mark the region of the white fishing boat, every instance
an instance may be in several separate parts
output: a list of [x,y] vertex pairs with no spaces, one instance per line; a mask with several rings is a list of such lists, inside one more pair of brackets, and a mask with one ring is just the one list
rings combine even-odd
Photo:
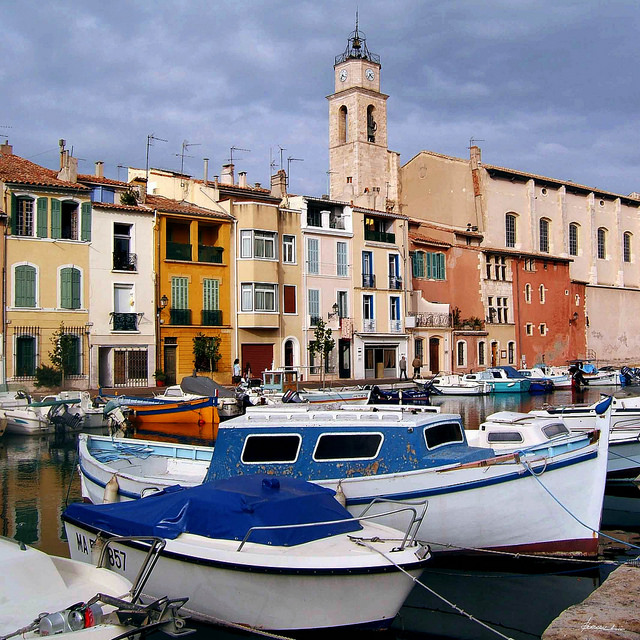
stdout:
[[440,374],[431,379],[431,385],[440,395],[485,395],[489,393],[490,389],[486,381],[482,380],[465,380],[463,376],[458,374]]
[[23,407],[29,404],[33,400],[27,391],[21,389],[16,391],[4,391],[0,392],[0,409],[10,409],[18,407]]
[[[153,597],[169,588],[188,596],[187,610],[195,617],[265,630],[295,630],[361,626],[378,628],[390,625],[429,559],[429,550],[414,540],[415,531],[426,511],[426,503],[401,509],[410,515],[410,526],[404,531],[395,530],[366,517],[355,520],[336,499],[333,491],[293,478],[245,475],[190,488],[175,487],[135,502],[95,505],[71,504],[63,515],[72,559],[91,562],[91,545],[99,537],[108,539],[115,535],[162,535],[167,544],[144,591]],[[114,542],[113,547],[121,561],[114,569],[130,576],[136,574],[145,548],[133,543]]]
[[161,628],[171,632],[180,632],[185,622],[176,613],[185,601],[170,601],[166,598],[147,606],[137,601],[142,583],[135,585],[127,578],[111,570],[71,559],[53,556],[8,538],[0,537],[0,563],[2,570],[0,577],[0,638],[40,638],[44,636],[54,636],[63,640],[110,640],[124,634],[136,634]]
[[[84,434],[79,437],[79,454],[83,496],[93,501],[134,499],[172,484],[196,484],[243,474],[264,473],[301,477],[345,493],[347,508],[355,515],[375,499],[383,497],[405,502],[423,498],[429,501],[429,517],[420,525],[419,538],[429,543],[434,551],[467,551],[472,548],[580,555],[597,554],[597,536],[606,474],[610,410],[596,421],[596,431],[579,435],[570,449],[561,443],[549,447],[543,452],[507,453],[500,455],[493,449],[468,445],[460,415],[431,412],[432,407],[358,407],[337,411],[321,411],[294,404],[286,409],[249,409],[245,415],[220,424],[215,448],[185,447],[149,441],[101,438]],[[393,519],[388,524],[402,530],[407,523]]]
[[530,368],[519,369],[518,373],[524,377],[529,378],[533,381],[538,380],[550,380],[554,389],[567,389],[572,387],[572,376],[568,373],[553,373],[548,369],[541,366],[535,366]]

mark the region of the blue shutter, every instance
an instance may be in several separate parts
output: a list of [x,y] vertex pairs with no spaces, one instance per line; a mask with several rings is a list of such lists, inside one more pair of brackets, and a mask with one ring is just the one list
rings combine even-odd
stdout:
[[89,202],[83,202],[81,205],[81,240],[87,242],[91,241],[92,208],[91,203]]
[[37,199],[37,237],[44,238],[48,237],[48,205],[49,199],[45,197],[41,197]]
[[51,199],[51,237],[56,239],[61,237],[61,202],[55,199]]

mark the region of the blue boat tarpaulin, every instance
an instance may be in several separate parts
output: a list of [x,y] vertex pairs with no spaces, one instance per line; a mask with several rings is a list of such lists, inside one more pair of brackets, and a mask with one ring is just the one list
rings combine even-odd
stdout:
[[156,536],[173,539],[184,532],[216,539],[242,540],[251,527],[325,522],[339,520],[344,522],[307,527],[259,531],[251,535],[249,542],[282,546],[291,546],[341,533],[357,531],[363,528],[334,497],[335,491],[311,483],[293,478],[266,477],[262,475],[244,475],[186,488],[177,485],[138,500],[109,504],[93,505],[78,503],[69,505],[64,514],[64,518],[111,534],[123,536]]

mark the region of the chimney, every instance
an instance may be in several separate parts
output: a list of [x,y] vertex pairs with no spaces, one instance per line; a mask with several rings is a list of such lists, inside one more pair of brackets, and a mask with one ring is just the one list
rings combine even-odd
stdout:
[[13,151],[12,147],[13,146],[8,143],[8,140],[4,140],[6,141],[1,145],[0,146],[0,155],[4,155],[8,156],[13,155]]
[[64,165],[64,159],[66,151],[65,150],[66,140],[62,139],[59,139],[60,155],[60,169],[62,169]]
[[481,163],[481,149],[476,145],[472,145],[470,148],[470,160],[472,169],[477,169]]
[[239,173],[239,184],[238,186],[245,188],[247,187],[247,171],[243,171]]
[[286,194],[286,173],[284,169],[280,169],[276,174],[271,176],[271,195],[277,198],[283,198]]
[[234,168],[234,164],[225,164],[222,168],[222,173],[220,179],[220,183],[222,184],[235,185]]
[[74,157],[71,157],[68,150],[63,150],[61,153],[61,158],[62,166],[57,176],[60,180],[73,183],[77,183],[77,177],[78,159]]
[[205,186],[209,185],[208,184],[208,166],[209,160],[208,158],[204,158],[204,174],[203,181]]
[[102,178],[104,177],[104,162],[102,161],[98,161],[96,162],[95,163],[95,177]]
[[214,175],[214,188],[216,188],[217,189],[219,185],[219,177],[218,175]]

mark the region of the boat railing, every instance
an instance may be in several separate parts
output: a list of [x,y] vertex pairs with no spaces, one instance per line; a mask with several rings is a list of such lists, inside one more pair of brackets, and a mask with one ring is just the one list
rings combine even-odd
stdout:
[[[368,505],[360,516],[336,520],[284,525],[269,525],[250,527],[237,549],[239,553],[251,536],[258,531],[293,529],[323,526],[378,519],[404,512],[410,512],[412,516],[408,526],[404,532],[402,543],[396,550],[403,550],[408,546],[414,544],[417,532],[426,514],[428,504],[427,500],[417,502],[409,504],[402,502],[380,498],[376,498]],[[364,514],[376,503],[382,502],[402,505],[399,509],[369,515]]]

